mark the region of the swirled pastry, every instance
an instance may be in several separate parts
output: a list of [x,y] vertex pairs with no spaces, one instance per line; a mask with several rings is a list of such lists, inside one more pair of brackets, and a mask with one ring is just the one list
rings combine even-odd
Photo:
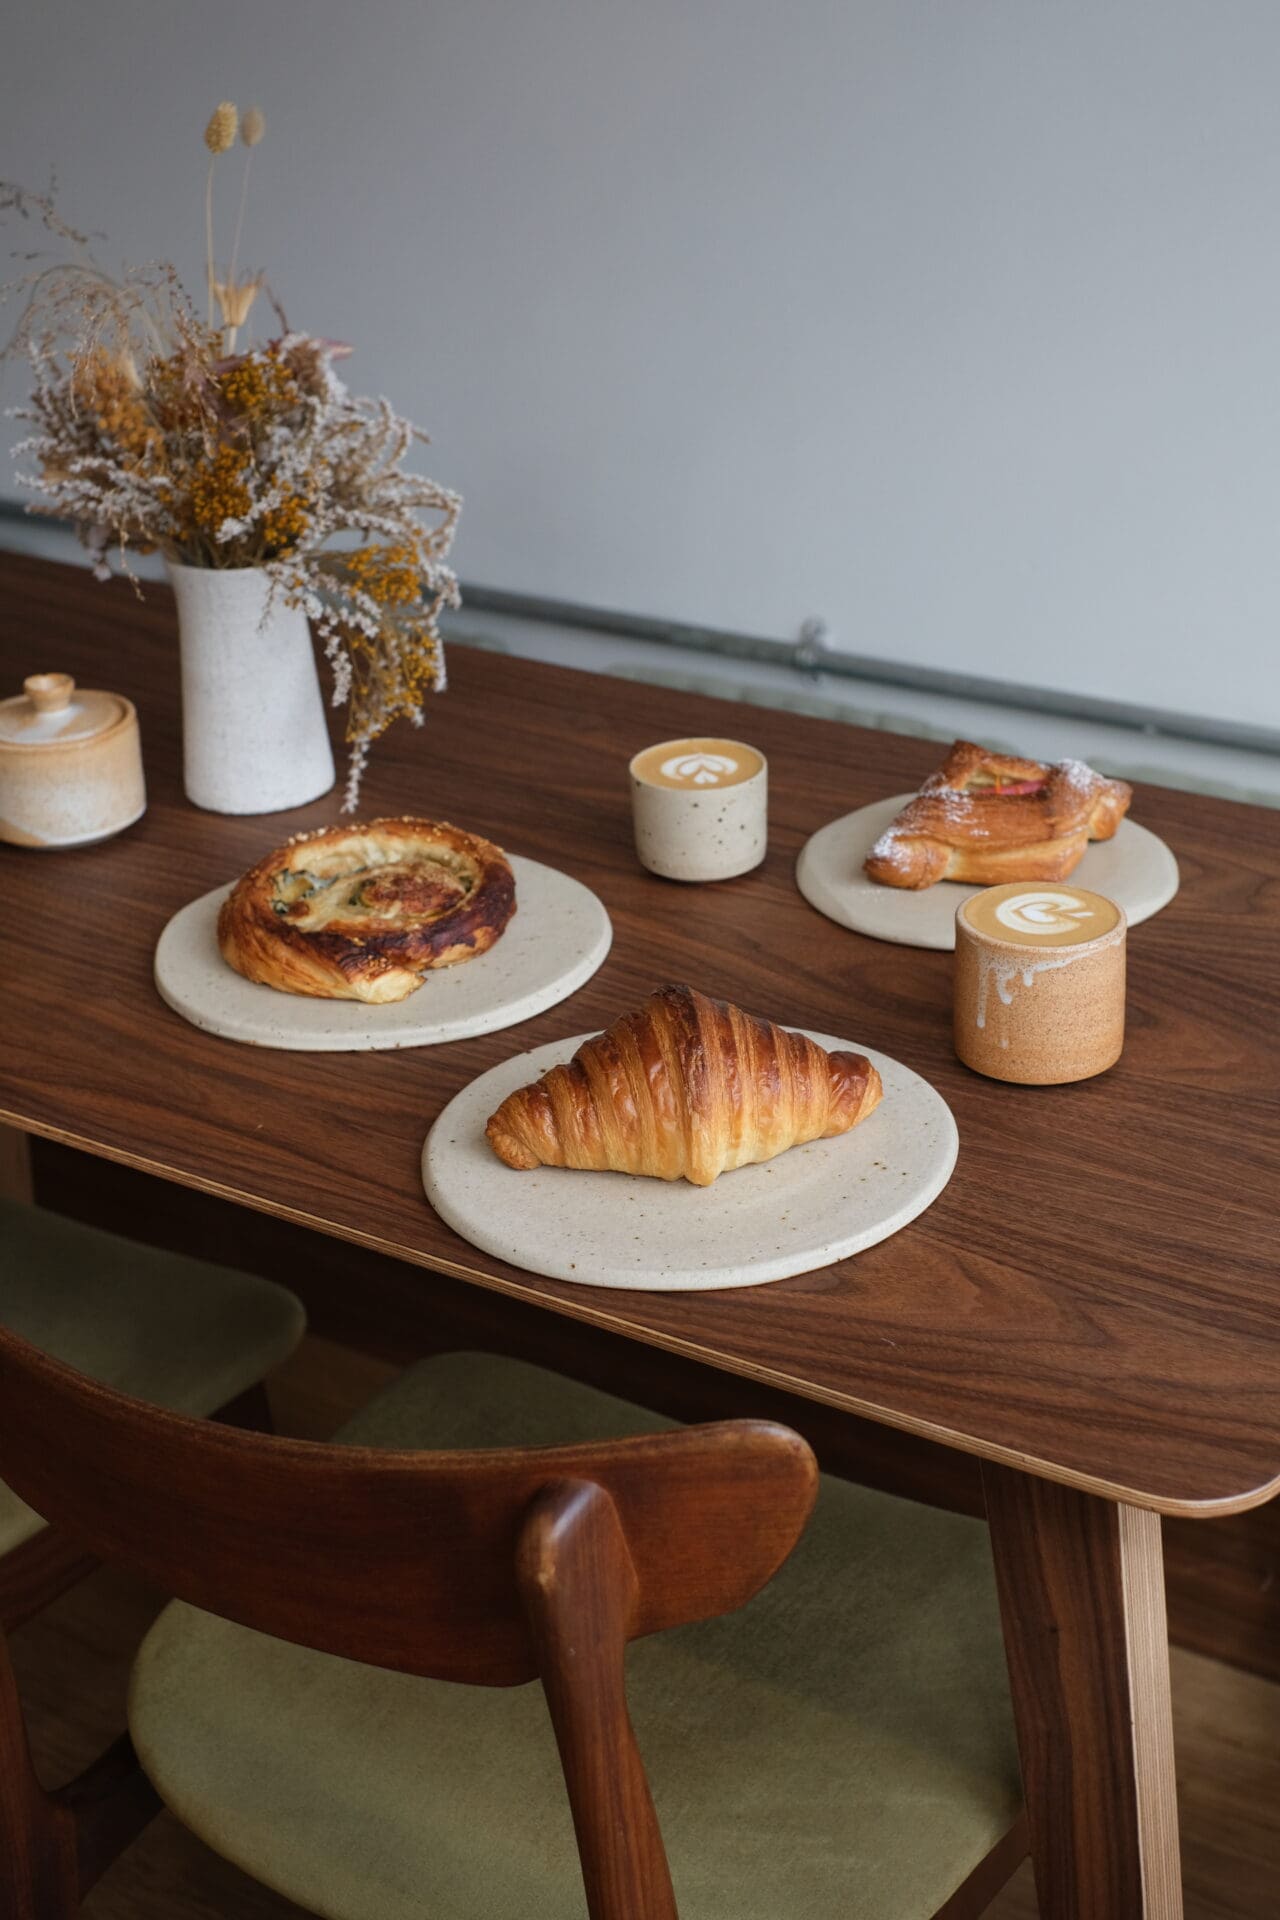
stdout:
[[1052,764],[990,752],[970,742],[956,741],[941,768],[928,779],[871,849],[863,868],[872,881],[899,888],[923,889],[943,879],[988,885],[1017,880],[1064,880],[1076,869],[1090,840],[1111,839],[1129,807],[1132,790],[1126,782],[1106,778],[1075,759]]
[[771,1159],[793,1145],[845,1133],[867,1116],[882,1098],[881,1078],[867,1057],[851,1052],[827,1052],[811,1040],[684,986],[668,985],[653,993],[639,1010],[617,1020],[607,1031],[583,1043],[568,1064],[553,1067],[536,1082],[509,1095],[487,1122],[486,1135],[495,1153],[510,1167],[525,1171],[540,1165],[623,1172],[708,1186],[725,1170]]
[[218,942],[224,960],[246,978],[289,993],[383,1004],[403,999],[418,987],[427,971],[456,964],[486,952],[501,936],[516,908],[512,868],[499,848],[487,840],[446,823],[403,816],[300,835],[263,857],[237,884],[218,914]]

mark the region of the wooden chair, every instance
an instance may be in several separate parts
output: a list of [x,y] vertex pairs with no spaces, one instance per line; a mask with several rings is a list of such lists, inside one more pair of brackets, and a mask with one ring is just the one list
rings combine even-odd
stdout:
[[[142,1765],[170,1808],[219,1852],[303,1906],[337,1920],[471,1920],[510,1913],[514,1920],[676,1920],[676,1887],[687,1920],[772,1920],[827,1912],[843,1920],[962,1920],[981,1911],[1026,1850],[985,1527],[818,1475],[810,1448],[788,1428],[748,1420],[685,1428],[522,1362],[471,1354],[436,1356],[407,1371],[329,1446],[254,1435],[158,1411],[87,1380],[0,1331],[0,1472],[102,1557],[124,1561],[178,1597],[151,1629],[134,1667],[129,1719]],[[151,1804],[121,1751],[60,1793],[43,1793],[30,1769],[11,1677],[0,1657],[0,1908],[8,1920],[64,1920]]]
[[[306,1322],[301,1304],[284,1288],[256,1277],[152,1249],[25,1204],[0,1198],[0,1322],[75,1368],[149,1402],[185,1412],[269,1431],[271,1422],[262,1376],[296,1349]],[[0,1626],[12,1630],[92,1568],[95,1562],[82,1545],[44,1522],[12,1489],[0,1482]]]

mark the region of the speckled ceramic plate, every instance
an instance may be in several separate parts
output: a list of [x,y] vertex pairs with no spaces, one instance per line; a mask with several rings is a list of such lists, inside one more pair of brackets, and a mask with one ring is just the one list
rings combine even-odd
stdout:
[[[955,912],[963,900],[982,890],[979,886],[948,881],[917,891],[889,887],[870,881],[862,867],[871,847],[912,796],[905,793],[849,813],[816,832],[801,850],[796,869],[797,887],[806,900],[826,916],[847,928],[893,943],[940,950],[955,949]],[[1153,833],[1126,817],[1112,840],[1091,843],[1070,882],[1101,894],[1123,907],[1130,927],[1152,916],[1172,899],[1179,888],[1179,868],[1169,847]]]
[[569,997],[597,971],[611,948],[612,926],[602,902],[586,887],[552,867],[512,855],[518,909],[501,938],[486,954],[455,966],[426,973],[421,986],[405,1000],[385,1006],[293,995],[244,979],[222,960],[216,944],[216,916],[231,887],[220,887],[181,909],[163,930],[155,955],[155,980],[161,996],[176,1011],[201,1029],[247,1044],[290,1050],[339,1051],[378,1050],[431,1045],[496,1031],[529,1018]]
[[547,1168],[516,1172],[499,1161],[485,1140],[484,1125],[505,1096],[571,1056],[587,1036],[579,1035],[512,1057],[472,1082],[444,1108],[423,1145],[422,1170],[427,1197],[447,1224],[481,1250],[547,1277],[618,1289],[705,1290],[756,1285],[817,1269],[886,1239],[924,1211],[948,1183],[958,1152],[957,1130],[948,1106],[925,1080],[893,1059],[855,1042],[813,1032],[810,1037],[828,1050],[852,1049],[866,1054],[882,1075],[885,1095],[875,1112],[845,1136],[792,1148],[769,1162],[722,1174],[710,1188],[622,1174]]

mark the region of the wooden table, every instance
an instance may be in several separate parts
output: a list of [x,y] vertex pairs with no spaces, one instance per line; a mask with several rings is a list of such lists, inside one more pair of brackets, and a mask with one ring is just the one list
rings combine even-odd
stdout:
[[[449,816],[575,875],[604,898],[616,928],[611,958],[574,1001],[509,1032],[433,1050],[355,1056],[261,1052],[203,1036],[160,1003],[150,979],[153,943],[174,909],[245,868],[270,842],[333,817],[336,799],[265,820],[198,813],[181,796],[174,622],[166,592],[97,585],[81,572],[6,556],[0,563],[0,641],[7,689],[37,668],[129,693],[140,708],[151,805],[141,824],[102,848],[46,856],[3,847],[5,1043],[0,1061],[0,1115],[20,1128],[322,1230],[981,1458],[1002,1602],[1042,1910],[1048,1920],[1169,1920],[1180,1913],[1159,1515],[1226,1515],[1271,1499],[1280,1487],[1280,1285],[1272,1234],[1280,1152],[1280,821],[1273,812],[1144,787],[1134,811],[1176,849],[1184,888],[1168,910],[1130,935],[1129,1040],[1120,1066],[1096,1082],[1033,1092],[981,1080],[956,1063],[949,1038],[949,955],[882,945],[841,930],[805,906],[791,879],[802,840],[835,814],[914,784],[938,759],[930,744],[454,647],[451,690],[420,733],[401,727],[375,750],[363,810]],[[463,1083],[513,1050],[604,1023],[664,979],[687,980],[781,1021],[875,1044],[928,1076],[954,1109],[962,1143],[954,1180],[925,1217],[855,1260],[762,1289],[693,1295],[618,1294],[539,1279],[479,1253],[447,1230],[423,1202],[417,1162],[425,1129]],[[763,870],[729,884],[691,889],[644,874],[631,849],[625,762],[638,745],[683,732],[724,733],[756,741],[771,760],[771,852]]]

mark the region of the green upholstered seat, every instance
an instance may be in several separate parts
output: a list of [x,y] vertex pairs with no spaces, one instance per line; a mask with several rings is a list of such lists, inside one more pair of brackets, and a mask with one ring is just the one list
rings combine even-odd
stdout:
[[[0,1322],[74,1368],[131,1395],[186,1413],[205,1416],[238,1396],[294,1350],[306,1325],[302,1306],[287,1289],[254,1276],[152,1249],[31,1206],[0,1200]],[[0,1555],[43,1528],[43,1520],[0,1482]]]
[[[685,1920],[927,1920],[1014,1821],[1021,1798],[986,1530],[981,1524],[825,1478],[812,1523],[780,1575],[738,1614],[634,1642],[628,1653],[629,1696]],[[137,1657],[129,1722],[144,1766],[172,1810],[214,1848],[304,1907],[337,1920],[582,1920],[586,1911],[566,1795],[540,1686],[492,1689],[401,1676],[288,1645],[175,1602],[162,1613]],[[435,1358],[413,1367],[344,1429],[341,1438],[391,1448],[565,1443],[657,1429],[668,1421],[520,1362],[471,1354]]]

